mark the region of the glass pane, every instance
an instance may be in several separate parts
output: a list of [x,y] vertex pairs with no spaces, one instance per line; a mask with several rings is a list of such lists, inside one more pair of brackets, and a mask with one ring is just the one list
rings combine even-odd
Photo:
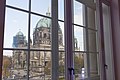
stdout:
[[60,50],[64,50],[62,51],[66,50],[64,48],[65,43],[64,40],[64,22],[60,22],[59,20],[58,24],[59,22],[59,26],[58,37],[59,49]]
[[59,52],[59,80],[65,80],[65,52]]
[[74,62],[75,74],[75,79],[78,80],[84,79],[87,78],[87,66],[86,59],[84,55],[85,55],[85,53],[79,52],[75,52],[74,58]]
[[2,72],[3,79],[7,80],[5,79],[9,80],[8,79],[10,80],[13,79],[17,80],[22,79],[26,79],[27,71],[26,67],[27,67],[26,61],[27,63],[26,59],[27,55],[26,57],[27,54],[27,51],[17,50],[4,50],[3,53],[3,67],[2,65],[3,69]]
[[64,20],[64,0],[58,0],[58,19],[63,20]]
[[31,51],[30,54],[30,74],[29,72],[30,76],[30,79],[45,80],[51,79],[51,52],[45,51]]
[[51,16],[51,0],[31,0],[31,11],[34,12],[44,15],[49,16]]
[[97,52],[98,50],[97,39],[98,41],[97,36],[97,32],[92,30],[88,30],[88,35],[89,47],[89,51],[92,52]]
[[4,38],[4,48],[27,48],[28,34],[28,14],[23,12],[8,8],[6,8],[6,12],[5,25],[5,29],[4,33],[5,31]]
[[51,25],[51,19],[44,17],[40,17],[35,15],[31,15],[31,20],[32,18],[31,23],[31,34],[30,32],[31,40],[31,48],[38,49],[42,49],[46,48],[50,50],[51,48],[51,29],[52,25],[51,27],[52,23]]
[[88,24],[88,28],[92,29],[97,30],[96,23],[96,15],[95,17],[96,13],[95,10],[92,9],[88,7],[87,10],[87,16],[88,22],[87,20]]
[[89,53],[89,57],[90,69],[90,74],[91,78],[97,78],[94,80],[99,80],[100,76],[99,75],[99,70],[98,72],[99,68],[98,65],[99,67],[98,63],[99,65],[99,54],[97,53]]
[[16,7],[27,10],[29,9],[29,0],[21,0],[23,1],[19,0],[6,0],[6,4],[12,6]]
[[84,25],[83,22],[83,6],[82,8],[83,5],[79,2],[78,2],[75,0],[74,1],[74,23],[80,25],[84,26],[82,25]]
[[75,51],[84,51],[85,50],[84,47],[85,42],[84,41],[84,37],[83,28],[78,26],[74,26],[74,41]]

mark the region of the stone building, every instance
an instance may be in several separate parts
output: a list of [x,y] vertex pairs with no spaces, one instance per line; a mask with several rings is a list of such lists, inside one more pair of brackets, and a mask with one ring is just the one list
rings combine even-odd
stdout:
[[[51,26],[52,28],[51,20],[48,18],[43,18],[41,19],[37,22],[37,23],[35,28],[33,32],[33,40],[30,40],[30,48],[32,49],[39,50],[41,51],[30,51],[30,69],[31,73],[34,73],[35,76],[35,73],[34,72],[36,72],[36,75],[43,71],[44,71],[46,65],[51,62]],[[13,50],[13,55],[12,57],[13,61],[12,63],[14,68],[18,69],[18,68],[22,69],[26,69],[27,67],[27,56],[28,52],[27,51],[17,50]],[[20,30],[13,38],[13,45],[14,47],[19,49],[20,48],[24,49],[28,47],[27,41],[24,35]],[[59,24],[58,25],[59,28],[58,33],[58,41],[59,49],[60,51],[64,51],[63,38],[63,34]],[[65,56],[64,52],[59,52],[60,57],[59,62],[62,65],[64,65],[64,56]],[[73,39],[75,40],[75,49],[78,50],[79,50],[77,42],[77,38]],[[48,16],[50,16],[50,13],[48,12],[45,14]],[[39,69],[36,69],[37,68]]]

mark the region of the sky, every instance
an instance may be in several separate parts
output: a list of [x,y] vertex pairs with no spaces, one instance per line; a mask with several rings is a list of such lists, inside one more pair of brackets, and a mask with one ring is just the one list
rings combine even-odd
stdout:
[[[21,31],[25,35],[27,40],[28,40],[28,13],[23,12],[15,10],[10,8],[6,8],[5,25],[4,42],[4,48],[12,48],[13,38],[17,33],[17,32]],[[31,11],[45,15],[49,8],[49,11],[51,11],[51,0],[32,0],[31,9]],[[82,6],[80,3],[76,2],[74,2],[74,23],[76,24],[83,25]],[[23,9],[28,10],[28,4],[29,0],[6,0],[6,4],[9,5]],[[78,45],[83,52],[84,47],[83,44],[83,28],[76,26],[74,26],[74,34],[78,41]],[[42,17],[34,15],[31,15],[31,28],[30,35],[32,40],[33,29],[35,28],[37,23]],[[58,14],[59,19],[64,20],[64,0],[59,0],[58,5],[59,5],[58,10],[59,10]],[[64,24],[63,22],[59,22],[59,24],[62,30],[63,36],[64,37]],[[4,55],[12,55],[11,51],[4,51]],[[63,39],[64,42],[64,38]]]

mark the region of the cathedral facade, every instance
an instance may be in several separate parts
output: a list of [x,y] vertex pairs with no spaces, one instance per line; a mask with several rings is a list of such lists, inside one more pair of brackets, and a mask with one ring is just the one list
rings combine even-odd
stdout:
[[[29,58],[30,64],[30,69],[32,76],[34,75],[38,75],[40,73],[45,72],[45,67],[48,66],[49,70],[47,70],[48,75],[50,73],[51,65],[50,67],[51,61],[51,26],[52,28],[51,20],[47,18],[43,18],[41,19],[37,22],[37,23],[35,28],[33,32],[33,40],[30,40],[30,48],[32,49],[39,50],[37,51],[30,51],[30,60]],[[18,69],[26,69],[27,67],[27,56],[28,52],[23,50],[13,50],[12,62],[14,70],[16,67],[16,69],[20,68]],[[13,38],[13,47],[20,49],[24,49],[28,48],[28,44],[26,38],[22,32],[20,30]],[[58,25],[58,39],[59,51],[62,51],[58,53],[59,57],[59,64],[63,65],[64,67],[64,60],[65,56],[63,41],[63,34],[59,24]],[[75,37],[75,49],[78,50],[79,50],[78,46],[77,45],[77,40]],[[48,12],[45,14],[48,16],[50,16],[50,13]]]
[[[49,64],[51,61],[51,29],[52,25],[51,24],[51,20],[47,18],[43,18],[41,19],[37,22],[37,23],[35,28],[33,32],[33,40],[30,40],[30,48],[33,49],[40,50],[38,51],[30,51],[30,70],[33,72],[37,72],[35,71],[36,69],[37,68],[38,68],[37,71],[39,71],[39,73],[43,71],[48,62]],[[12,62],[13,68],[20,69],[26,69],[27,67],[27,56],[28,52],[23,50],[13,50]],[[16,48],[25,49],[29,46],[28,45],[26,38],[22,32],[20,30],[13,38],[13,47]],[[59,50],[64,50],[63,41],[63,36],[62,31],[59,25],[57,26],[59,27],[58,34],[58,38]],[[49,16],[51,14],[48,12],[45,14]],[[62,56],[64,56],[63,54]],[[37,76],[37,73],[36,74]]]

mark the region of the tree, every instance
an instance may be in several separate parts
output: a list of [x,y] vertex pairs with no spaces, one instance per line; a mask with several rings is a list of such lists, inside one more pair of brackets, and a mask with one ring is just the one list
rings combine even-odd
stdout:
[[3,70],[2,74],[5,78],[6,77],[10,76],[10,72],[9,71],[11,64],[11,58],[7,56],[3,56]]
[[84,67],[84,61],[83,57],[79,56],[75,56],[74,60],[75,62],[74,61],[75,65],[74,68],[75,66],[75,73],[78,74],[79,74],[82,67]]

